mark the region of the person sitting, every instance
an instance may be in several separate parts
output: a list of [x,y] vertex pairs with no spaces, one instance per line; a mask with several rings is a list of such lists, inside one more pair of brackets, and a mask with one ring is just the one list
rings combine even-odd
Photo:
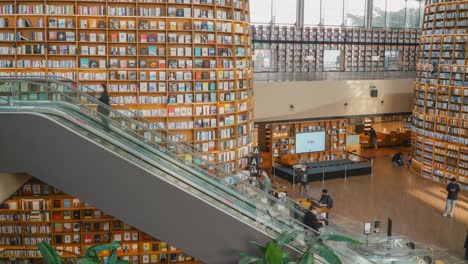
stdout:
[[402,166],[403,166],[403,156],[402,158],[403,153],[401,152],[396,153],[392,158],[392,161],[393,165]]
[[310,206],[308,211],[305,213],[304,220],[304,224],[309,227],[318,232],[320,231],[318,230],[322,227],[322,223],[319,222],[316,216],[318,212],[317,209],[314,204]]

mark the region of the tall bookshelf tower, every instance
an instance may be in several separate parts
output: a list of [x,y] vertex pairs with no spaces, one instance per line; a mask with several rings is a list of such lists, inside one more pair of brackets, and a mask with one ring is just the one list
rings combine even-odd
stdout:
[[468,12],[468,1],[460,1],[454,2],[438,0],[426,0],[420,52],[417,67],[417,76],[414,88],[414,104],[412,150],[413,155],[412,170],[424,177],[443,183],[454,177],[458,179],[462,189],[468,190],[468,61],[466,57],[467,52]]
[[118,110],[123,107],[140,112],[149,128],[163,128],[169,131],[169,138],[174,141],[183,140],[190,142],[208,159],[219,160],[227,170],[234,171],[246,165],[246,156],[250,153],[252,142],[253,94],[251,50],[251,28],[249,24],[249,0],[38,0],[1,0],[0,5],[0,76],[56,76],[77,80],[99,92],[103,84],[107,85],[111,99],[117,103],[112,106]]

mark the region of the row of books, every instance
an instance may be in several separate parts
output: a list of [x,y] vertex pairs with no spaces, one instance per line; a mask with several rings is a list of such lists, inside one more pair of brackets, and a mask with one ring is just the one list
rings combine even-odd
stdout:
[[325,41],[330,42],[353,42],[376,43],[414,44],[417,44],[420,36],[421,32],[416,30],[394,29],[372,29],[346,28],[348,29],[315,27],[316,28],[301,28],[282,26],[266,26],[261,25],[257,26],[252,26],[253,41],[289,41],[312,42],[321,42]]
[[6,14],[30,14],[41,15],[45,14],[50,15],[76,15],[108,16],[127,16],[150,17],[166,17],[191,18],[232,20],[241,21],[247,21],[248,16],[245,11],[235,10],[228,10],[224,9],[215,11],[213,7],[193,7],[195,8],[181,6],[175,7],[169,6],[165,7],[157,6],[150,7],[144,6],[137,7],[133,6],[107,6],[107,10],[105,6],[84,6],[78,5],[75,13],[75,6],[60,6],[46,5],[45,11],[43,3],[36,5],[17,5],[15,13],[14,7],[12,5],[6,6],[1,11],[10,12]]

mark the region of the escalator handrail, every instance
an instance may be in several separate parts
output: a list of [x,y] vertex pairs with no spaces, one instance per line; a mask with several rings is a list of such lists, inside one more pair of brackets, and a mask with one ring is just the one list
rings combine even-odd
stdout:
[[[75,80],[70,79],[62,77],[53,77],[31,76],[26,77],[17,78],[20,80],[24,80],[25,79],[34,81],[35,80],[53,82],[57,83],[61,85],[65,86],[70,89],[76,90],[83,96],[90,96],[87,99],[93,98],[95,104],[101,107],[110,111],[117,116],[116,113],[127,121],[135,123],[141,123],[130,118],[111,107],[102,103],[95,98],[68,83],[73,83],[77,85],[77,87],[84,87],[88,91],[94,93],[99,93],[90,87],[83,84]],[[133,116],[143,121],[149,123],[153,123],[147,119],[139,114],[138,110],[132,110],[127,108],[121,104],[112,100],[112,98],[109,98],[110,104],[118,105],[120,109],[121,109],[125,112],[131,113]],[[180,138],[179,137],[177,143],[189,149],[195,150],[194,146],[188,142]],[[159,126],[159,124],[156,124],[158,128],[156,129],[164,131],[167,135],[171,135],[171,132],[164,128]],[[0,81],[12,79],[17,79],[14,77],[4,77],[0,76]],[[166,142],[171,140],[164,136],[157,133],[159,138],[164,138]],[[224,164],[216,158],[215,158],[218,164]],[[209,162],[200,157],[196,157],[204,161]],[[147,131],[147,128],[143,126]]]
[[[193,185],[193,183],[188,183],[186,178],[181,177],[178,175],[165,170],[158,169],[180,180],[185,178],[185,183],[190,185],[190,186],[217,201],[228,206],[232,210],[236,211],[243,215],[247,216],[251,219],[254,219],[259,216],[254,212],[235,203],[224,197],[218,192],[212,189],[201,188]],[[35,107],[34,110],[40,110],[38,111],[26,111],[29,113],[34,113],[56,115],[61,117],[76,125],[88,130],[89,132],[96,133],[88,128],[93,126],[85,126],[72,115],[65,113],[63,109],[50,107]],[[306,233],[313,233],[318,234],[316,231],[311,229],[299,222],[294,223],[292,226],[282,221],[278,221],[276,225],[271,225],[271,230],[275,231],[277,236],[284,229],[280,226],[287,227],[287,230],[298,230],[294,228],[300,228],[300,230]],[[154,161],[142,155],[137,151],[135,151],[121,143],[115,140],[110,140],[112,144],[122,148],[123,146],[123,150],[140,159],[145,159],[144,162],[154,167],[158,167]],[[256,221],[248,222],[244,221],[228,211],[223,211],[228,213],[233,217],[255,228],[257,228],[252,224]],[[267,235],[271,235],[258,228],[259,231],[263,232]],[[304,250],[300,248],[292,247],[296,250]],[[102,136],[106,134],[103,133],[98,133]],[[271,219],[277,220],[270,215]],[[109,136],[105,140],[109,141]],[[141,167],[146,170],[148,168]],[[153,173],[155,172],[149,171]]]
[[[289,209],[295,215],[297,215],[301,217],[305,214],[304,213],[303,211],[296,208],[287,203],[284,202],[280,199],[276,201],[274,201],[281,204]],[[245,184],[253,188],[250,190],[255,190],[255,192],[260,193],[262,196],[268,198],[266,199],[276,200],[274,197],[259,189],[250,184],[247,183],[243,181],[238,181],[237,183]],[[83,96],[87,99],[91,101],[93,101],[97,104],[101,104],[100,102],[93,97],[90,96],[72,87],[65,83],[64,86],[79,94]],[[39,79],[39,80],[29,78],[25,81],[39,85],[44,85],[43,81],[45,81],[43,79]],[[139,123],[119,113],[125,120],[127,120],[139,127],[142,128]],[[290,222],[296,222],[302,225],[302,222],[297,220],[297,218],[293,217],[290,215],[285,217],[292,219],[293,221]],[[240,199],[245,201],[246,203],[245,198],[247,198],[243,194],[236,192],[236,197],[238,198],[243,197]],[[8,81],[20,82],[20,80],[15,79],[13,80],[9,79]],[[67,96],[67,92],[58,91],[56,92],[64,94]],[[235,177],[233,177],[233,179],[238,179],[233,175],[227,172],[228,176],[229,174]],[[326,228],[333,232],[334,230],[330,227]],[[148,143],[143,145],[147,148],[148,147]],[[232,196],[232,192],[231,188],[229,192]],[[46,85],[47,88],[52,89],[52,88]],[[144,130],[147,130],[146,127],[143,127]],[[26,80],[21,80],[22,83]],[[115,110],[109,109],[110,111],[114,111]],[[106,108],[108,106],[102,105]],[[294,200],[288,199],[292,202]],[[225,190],[228,188],[222,188]],[[81,104],[84,105],[89,106],[85,104]],[[188,152],[192,152],[190,151],[188,150]],[[193,151],[192,154],[194,154]],[[235,187],[234,190],[236,190]],[[1,77],[0,80],[1,82]],[[134,139],[136,138],[131,138]],[[141,143],[143,142],[138,142]],[[197,167],[199,166],[194,166]]]
[[[154,136],[163,140],[165,144],[168,144],[175,147],[180,150],[191,155],[206,164],[210,164],[211,167],[214,167],[216,171],[219,171],[233,179],[236,184],[246,184],[255,187],[251,184],[241,180],[235,175],[225,170],[221,167],[215,164],[212,164],[197,153],[185,147],[189,143],[185,142],[183,146],[177,144],[160,134],[143,126],[140,122],[128,117],[116,110],[102,103],[94,97],[90,96],[89,94],[85,93],[65,82],[59,81],[54,78],[42,77],[39,78],[32,76],[28,78],[0,77],[0,82],[25,82],[34,83],[38,85],[44,85],[43,81],[50,82],[54,82],[60,84],[76,93],[99,106],[107,109],[114,115],[124,119],[126,121],[131,123],[143,131],[151,133]],[[296,208],[293,207],[279,199],[278,202],[282,204],[298,215],[303,215],[304,213]],[[263,196],[269,197],[269,199],[276,199],[275,197],[257,188],[257,192]],[[70,81],[81,85],[79,82],[71,80]],[[133,112],[130,110],[124,108],[125,111]],[[47,89],[53,89],[47,85],[46,85]],[[205,170],[208,174],[212,174],[209,171]],[[285,200],[291,200],[290,198],[286,197]],[[156,144],[150,141],[147,143]],[[142,118],[140,119],[147,121],[146,119]],[[87,89],[92,90],[92,89],[87,87]],[[64,78],[60,79],[69,80]],[[61,92],[65,94],[67,92]],[[196,167],[203,168],[198,166]]]

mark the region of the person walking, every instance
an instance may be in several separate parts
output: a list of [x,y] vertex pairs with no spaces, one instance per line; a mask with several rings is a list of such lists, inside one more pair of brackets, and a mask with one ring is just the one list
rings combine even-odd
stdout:
[[448,208],[450,207],[450,214],[449,212],[450,217],[453,217],[454,215],[455,204],[458,199],[458,194],[460,191],[460,187],[456,181],[456,178],[452,178],[446,187],[446,191],[448,192],[446,200],[446,204],[443,216],[446,217],[448,212]]
[[378,148],[377,143],[378,145],[377,140],[377,136],[376,132],[372,126],[369,132],[372,144],[373,144],[375,150],[376,149]]
[[110,114],[110,110],[108,107],[110,107],[110,100],[105,83],[103,86],[104,90],[103,91],[98,99],[101,103],[107,106],[107,107],[103,106],[104,105],[99,104],[97,110],[101,115],[102,124],[107,131],[109,131],[109,123],[108,119]]
[[272,188],[272,184],[270,179],[266,171],[263,170],[261,174],[260,175],[261,185],[261,189],[265,192],[271,195],[272,195],[273,191]]

